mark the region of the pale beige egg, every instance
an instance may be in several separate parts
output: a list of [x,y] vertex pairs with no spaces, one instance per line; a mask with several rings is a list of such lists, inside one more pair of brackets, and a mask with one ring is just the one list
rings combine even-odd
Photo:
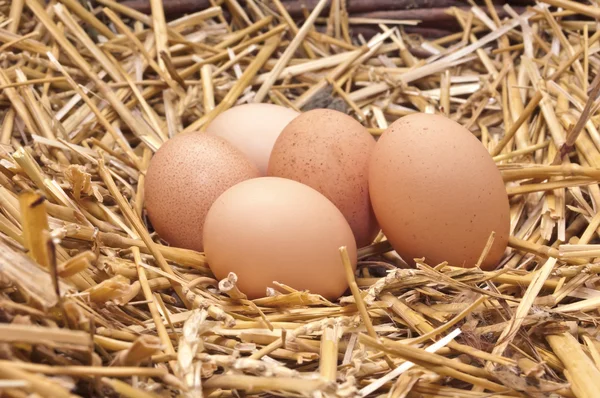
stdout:
[[351,261],[352,269],[356,268],[357,254],[353,234],[344,216],[328,199],[314,189],[293,180],[274,177],[262,177],[241,182],[225,191],[215,202],[207,215],[204,231],[205,252],[211,269],[218,279],[226,278],[231,271],[238,276],[237,287],[251,299],[265,296],[268,287],[276,287],[273,282],[279,282],[301,291],[306,290],[333,300],[337,299],[348,287],[345,271],[339,250],[343,245],[347,248]]
[[235,106],[219,114],[206,128],[206,132],[222,137],[231,143],[245,154],[258,168],[262,175],[266,175],[269,160],[273,146],[281,132],[287,124],[300,114],[289,108],[273,104],[259,103],[252,103]]

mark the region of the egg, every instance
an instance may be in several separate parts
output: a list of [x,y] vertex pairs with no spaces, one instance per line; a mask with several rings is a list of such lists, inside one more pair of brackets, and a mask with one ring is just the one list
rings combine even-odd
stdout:
[[473,267],[477,262],[492,232],[496,232],[493,244],[482,265],[483,269],[491,269],[498,264],[507,246],[510,225],[509,202],[502,177],[488,151],[472,133],[456,122],[442,115],[416,113],[398,119],[386,129],[379,139],[371,157],[369,179],[369,189],[374,210],[383,232],[397,253],[408,262],[424,257],[426,262],[433,265],[446,261],[455,266]]
[[270,155],[274,144],[284,127],[300,114],[292,109],[273,104],[256,103],[235,106],[219,114],[206,128],[206,132],[222,137],[239,149],[257,166],[262,176],[266,174]]
[[274,145],[269,164],[268,175],[291,179],[307,185],[317,190],[334,203],[346,218],[352,230],[359,248],[371,243],[379,231],[379,227],[371,206],[368,185],[368,169],[371,153],[375,146],[375,140],[361,124],[350,116],[338,111],[327,109],[315,109],[303,113],[288,124],[284,129]]
[[214,203],[207,216],[204,231],[205,254],[210,267],[218,279],[226,278],[230,272],[237,274],[237,287],[251,299],[265,296],[267,287],[275,287],[274,281],[285,284],[297,290],[306,290],[332,300],[337,299],[348,287],[345,271],[338,248],[345,245],[355,271],[357,258],[356,247],[351,229],[341,212],[319,192],[296,181],[275,177],[261,177],[239,183],[225,191]]
[[238,150],[222,138],[202,133],[193,132],[180,134],[165,142],[153,156],[146,174],[145,185],[145,207],[152,225],[159,236],[173,246],[199,251],[203,251],[202,233],[206,214],[216,198],[227,189],[239,182],[259,176],[258,168]]

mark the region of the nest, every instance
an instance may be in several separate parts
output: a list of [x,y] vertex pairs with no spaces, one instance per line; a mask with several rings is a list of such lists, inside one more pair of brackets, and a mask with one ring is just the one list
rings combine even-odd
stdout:
[[[343,397],[491,397],[537,396],[596,397],[600,388],[600,343],[598,336],[600,196],[599,77],[597,7],[568,0],[552,0],[519,10],[504,5],[501,15],[491,2],[442,10],[462,30],[436,39],[407,33],[419,20],[382,20],[371,15],[358,20],[378,30],[371,38],[356,32],[344,0],[320,1],[300,21],[280,1],[232,0],[167,20],[161,1],[151,0],[149,15],[110,0],[99,0],[93,8],[74,0],[14,0],[0,3],[0,172],[0,392],[9,397],[49,396],[198,397],[256,396]],[[377,137],[398,117],[417,111],[442,113],[466,126],[492,154],[503,176],[511,205],[511,238],[503,260],[494,271],[421,262],[409,269],[381,235],[371,246],[360,248],[357,273],[348,273],[350,292],[336,302],[280,284],[264,298],[250,301],[235,287],[235,276],[215,281],[202,253],[165,245],[146,223],[143,203],[144,173],[154,152],[170,137],[186,131],[202,130],[217,114],[239,103],[272,102],[298,110],[329,107],[350,113]]]

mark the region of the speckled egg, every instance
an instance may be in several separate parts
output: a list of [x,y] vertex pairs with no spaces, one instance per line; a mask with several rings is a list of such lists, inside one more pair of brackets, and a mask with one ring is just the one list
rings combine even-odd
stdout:
[[284,129],[274,145],[269,164],[268,175],[291,179],[307,185],[317,190],[335,204],[348,221],[359,247],[365,246],[371,243],[378,232],[379,228],[370,203],[368,184],[368,168],[370,156],[376,141],[361,124],[350,116],[338,111],[327,109],[316,109],[303,113],[288,124]]
[[481,265],[484,269],[494,268],[501,259],[509,238],[510,218],[509,202],[502,177],[493,159],[478,139],[466,128],[445,116],[421,113],[416,113],[398,119],[384,132],[378,141],[371,157],[369,185],[373,208],[384,233],[397,253],[410,263],[416,258],[423,258],[432,266],[447,260],[453,266],[474,267],[481,255],[492,232],[496,232],[494,242],[485,260]]
[[242,181],[260,176],[256,166],[231,144],[222,138],[207,134],[194,132],[180,134],[164,143],[153,156],[146,174],[145,191],[145,207],[152,225],[161,238],[173,246],[199,251],[203,251],[202,232],[206,215],[216,198],[227,189]]

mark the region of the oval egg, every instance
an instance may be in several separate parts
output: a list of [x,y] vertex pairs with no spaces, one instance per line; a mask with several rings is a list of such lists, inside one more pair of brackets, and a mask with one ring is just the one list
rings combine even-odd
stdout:
[[258,168],[262,175],[266,174],[269,160],[273,146],[281,132],[288,123],[300,114],[289,108],[273,104],[261,103],[252,103],[235,106],[219,114],[206,128],[206,132],[224,138],[245,154]]
[[359,247],[365,246],[371,243],[380,230],[371,207],[368,186],[368,170],[369,160],[376,141],[361,124],[350,116],[338,111],[326,109],[316,109],[303,113],[288,124],[275,143],[269,164],[268,175],[291,179],[307,185],[317,190],[334,203],[346,218],[352,229]]
[[277,281],[298,290],[306,290],[332,300],[337,299],[348,287],[345,271],[339,251],[340,246],[346,246],[354,269],[356,268],[357,254],[353,234],[343,215],[333,204],[317,191],[305,185],[292,180],[274,177],[262,177],[239,183],[226,191],[215,201],[207,216],[204,231],[205,253],[210,267],[217,278],[224,279],[231,271],[238,276],[236,286],[251,299],[265,296],[267,287],[275,287],[272,282]]
[[374,210],[383,232],[397,253],[409,262],[422,257],[432,266],[444,261],[454,266],[474,267],[477,262],[492,232],[496,232],[493,244],[482,266],[485,270],[495,267],[500,260],[507,246],[510,225],[509,202],[502,177],[489,153],[477,138],[463,126],[444,116],[418,113],[402,117],[389,126],[379,139],[371,158],[369,178],[370,194]]
[[146,174],[145,185],[145,205],[150,221],[159,236],[173,246],[199,251],[203,250],[202,234],[205,217],[214,200],[227,189],[239,182],[260,176],[257,168],[238,150],[222,138],[202,133],[182,133],[165,142],[153,156]]

